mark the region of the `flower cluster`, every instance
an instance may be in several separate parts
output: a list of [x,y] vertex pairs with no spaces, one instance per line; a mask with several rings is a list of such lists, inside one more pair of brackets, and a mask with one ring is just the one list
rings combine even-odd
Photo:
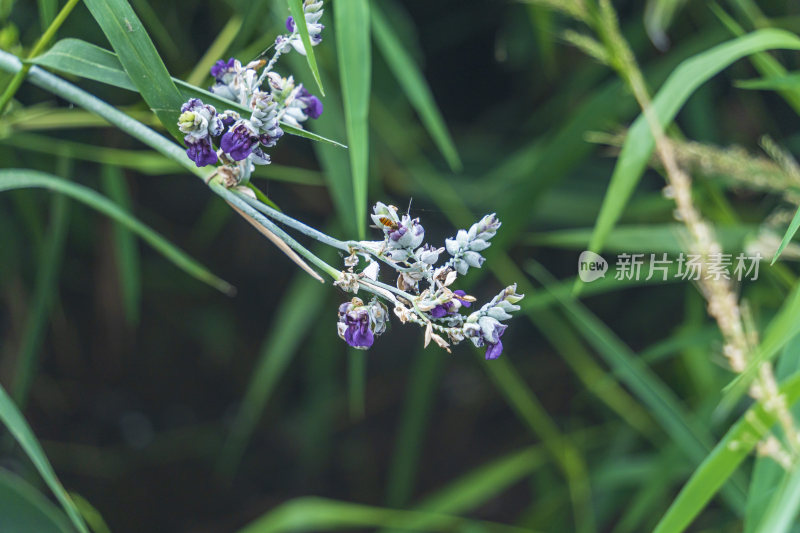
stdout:
[[[295,83],[293,77],[284,78],[273,69],[279,56],[293,49],[305,54],[295,22],[290,16],[285,25],[290,33],[277,37],[274,55],[269,61],[258,59],[244,65],[235,58],[218,61],[209,71],[215,82],[209,89],[215,96],[232,102],[232,108],[220,112],[213,106],[193,97],[182,106],[178,125],[184,136],[187,156],[199,167],[221,163],[226,169],[224,175],[229,178],[229,185],[247,182],[255,166],[270,164],[270,158],[265,149],[275,146],[284,133],[281,124],[302,129],[305,120],[318,118],[323,112],[323,103],[300,83]],[[318,22],[323,13],[321,1],[306,0],[303,7],[307,24],[314,44],[321,42],[322,25]]]
[[[289,33],[276,38],[273,56],[269,61],[258,59],[244,65],[234,58],[218,61],[210,70],[215,82],[210,89],[216,100],[230,101],[230,108],[221,111],[197,98],[192,98],[182,106],[178,124],[187,148],[186,153],[198,167],[221,164],[215,171],[231,194],[232,203],[246,211],[254,209],[307,235],[347,253],[344,270],[339,272],[299,244],[266,219],[257,222],[263,231],[278,241],[294,261],[321,280],[299,255],[309,259],[335,278],[334,285],[355,294],[362,290],[375,296],[366,303],[357,297],[339,305],[337,327],[339,337],[356,349],[368,349],[387,328],[389,315],[386,303],[391,304],[395,315],[404,323],[413,323],[423,327],[425,347],[432,341],[449,352],[450,346],[468,339],[477,347],[486,347],[486,359],[499,358],[503,349],[502,337],[513,312],[518,310],[522,295],[516,294],[516,285],[509,286],[488,303],[473,311],[476,298],[456,287],[459,276],[483,265],[485,258],[481,255],[502,224],[494,214],[486,215],[468,229],[460,229],[439,248],[425,242],[425,230],[419,220],[408,213],[401,215],[396,207],[378,202],[373,208],[372,222],[382,233],[382,239],[371,241],[339,241],[261,203],[249,189],[235,186],[248,182],[255,166],[271,163],[266,150],[276,145],[286,129],[290,133],[302,128],[306,120],[319,118],[323,111],[322,102],[291,77],[283,77],[274,70],[278,57],[293,50],[305,55],[308,51],[301,38],[297,21],[289,16],[285,25]],[[321,42],[322,0],[306,0],[302,3],[304,20],[313,47]],[[389,266],[398,275],[392,284],[379,281],[380,265]],[[439,262],[445,253],[449,256],[446,261]]]
[[354,298],[350,301],[341,304],[339,308],[338,335],[350,345],[358,349],[367,349],[372,346],[375,336],[381,335],[385,331],[388,320],[388,311],[385,305],[374,298],[366,305],[358,298]]
[[[305,0],[303,6],[304,16],[308,30],[311,44],[314,46],[318,45],[322,40],[321,33],[324,27],[319,21],[323,12],[322,8],[323,2],[320,0]],[[290,34],[280,36],[276,39],[275,44],[276,48],[282,52],[288,51],[289,47],[293,48],[300,54],[305,55],[306,53],[304,45],[300,36],[294,19],[291,16],[287,18],[285,25]]]
[[[461,311],[471,308],[476,299],[462,290],[452,288],[459,276],[465,274],[469,268],[480,268],[485,259],[480,253],[487,248],[501,224],[494,214],[487,215],[467,230],[459,230],[455,236],[446,240],[444,247],[437,248],[425,243],[425,231],[418,218],[399,214],[396,207],[377,202],[373,209],[372,222],[384,233],[381,241],[349,241],[350,254],[345,260],[345,269],[335,284],[345,290],[356,293],[363,288],[393,303],[395,313],[402,322],[416,323],[425,329],[425,345],[432,341],[449,351],[450,345],[469,339],[476,347],[485,347],[487,360],[499,357],[503,349],[501,338],[507,326],[502,322],[512,318],[510,313],[520,309],[517,303],[524,297],[516,293],[516,285],[509,286],[478,310],[466,315]],[[386,307],[374,298],[368,306],[356,298],[339,306],[339,336],[352,346],[361,349],[368,348],[385,329]],[[396,270],[398,276],[394,286],[378,281],[379,261]],[[451,257],[440,266],[436,266],[445,251]],[[359,272],[354,271],[362,257],[367,265]]]

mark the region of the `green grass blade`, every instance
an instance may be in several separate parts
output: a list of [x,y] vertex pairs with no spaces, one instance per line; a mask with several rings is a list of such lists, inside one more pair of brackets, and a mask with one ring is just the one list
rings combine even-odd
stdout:
[[256,366],[232,425],[231,431],[226,440],[219,458],[218,468],[224,475],[231,476],[238,465],[247,443],[266,406],[268,400],[294,356],[321,309],[324,299],[319,297],[319,287],[318,282],[304,273],[296,275],[278,307],[281,311],[267,334]]
[[[685,244],[688,238],[687,230],[683,224],[635,224],[616,226],[608,234],[604,244],[604,251],[617,253],[626,252],[632,253],[646,250],[652,253],[667,253],[677,255],[685,251]],[[590,228],[573,228],[554,230],[541,233],[531,234],[526,237],[526,242],[534,246],[550,246],[558,248],[577,250],[586,250],[594,231]],[[757,234],[758,225],[737,225],[720,227],[716,234],[724,250],[743,249],[747,237]]]
[[128,75],[147,104],[155,113],[166,129],[177,139],[183,138],[176,123],[184,100],[171,78],[155,47],[136,14],[126,0],[83,0],[103,31]]
[[210,70],[217,60],[225,59],[223,56],[228,49],[238,33],[242,26],[243,20],[240,16],[234,16],[228,20],[226,24],[217,36],[201,59],[199,60],[189,76],[187,77],[186,82],[191,85],[199,85],[210,76]]
[[[503,456],[479,467],[461,476],[426,498],[419,504],[413,507],[414,511],[437,513],[456,514],[475,509],[484,503],[497,496],[509,487],[530,475],[537,469],[547,464],[548,456],[540,446],[533,446]],[[426,526],[426,521],[422,520],[413,524],[420,529]]]
[[[772,29],[759,30],[716,46],[681,63],[669,77],[653,99],[654,114],[665,129],[686,101],[699,86],[735,61],[750,54],[772,49],[800,50],[800,38],[788,32]],[[620,217],[646,167],[654,149],[654,139],[644,116],[640,115],[630,128],[621,151],[594,228],[589,248],[594,251],[601,251],[608,235]]]
[[439,357],[433,357],[425,350],[421,350],[417,354],[409,376],[404,403],[388,473],[386,503],[392,507],[405,506],[411,497],[418,470],[418,465],[422,450],[424,432],[429,420],[435,400],[436,387],[439,383],[446,359]]
[[366,409],[367,356],[367,354],[363,351],[352,349],[348,349],[347,364],[348,402],[349,414],[352,420],[360,419],[364,417]]
[[340,78],[344,106],[345,122],[349,147],[355,209],[354,215],[360,239],[365,238],[367,214],[368,190],[369,144],[368,116],[371,88],[371,55],[369,13],[369,5],[367,0],[349,0],[335,4],[334,10],[335,26],[338,31],[336,39]]
[[780,244],[771,261],[771,265],[775,263],[794,236],[800,226],[800,209],[799,207],[782,239]]
[[153,151],[110,148],[66,140],[55,137],[25,133],[17,133],[12,136],[0,139],[0,144],[17,148],[21,150],[92,162],[108,166],[129,168],[146,175],[154,175],[177,174],[182,172],[182,166],[173,160]]
[[[760,73],[771,78],[785,76],[786,70],[777,59],[764,51],[751,55],[750,60]],[[711,10],[731,33],[737,37],[746,34],[745,30],[715,2],[711,2],[709,6]],[[763,22],[767,20],[760,14],[756,5],[751,2],[737,1],[737,5],[746,17],[758,27],[763,27]],[[780,87],[775,89],[796,112],[800,114],[800,92],[797,87]]]
[[[274,533],[296,531],[360,530],[364,528],[383,527],[394,527],[408,530],[446,532],[465,531],[468,526],[486,528],[486,530],[498,533],[534,533],[530,530],[507,525],[463,518],[451,515],[390,509],[313,497],[305,497],[296,499],[283,504],[242,529],[239,533]],[[414,526],[420,523],[425,523],[423,527]]]
[[39,14],[41,28],[43,32],[48,28],[55,18],[58,8],[58,0],[38,0],[37,2]]
[[4,469],[0,469],[0,517],[2,517],[2,525],[5,531],[14,532],[59,533],[74,533],[74,529],[66,515],[35,488],[21,478],[16,476]]
[[751,90],[770,90],[774,91],[787,90],[800,90],[800,73],[792,72],[785,75],[765,78],[742,80],[736,81],[734,84],[737,88]]
[[143,22],[149,31],[157,45],[162,57],[169,61],[177,61],[183,57],[184,52],[189,45],[185,29],[192,29],[186,24],[185,28],[175,27],[167,28],[166,21],[161,20],[162,15],[155,10],[148,0],[131,0],[132,6]]
[[[114,252],[121,283],[123,304],[127,320],[130,325],[138,324],[140,314],[141,298],[141,284],[140,261],[136,238],[133,233],[122,224],[114,223]],[[132,205],[125,177],[119,168],[111,166],[103,166],[101,175],[103,187],[110,200],[128,212],[132,212]]]
[[[339,31],[336,36],[337,53],[344,108],[344,116],[349,148],[351,177],[355,209],[354,212],[355,222],[360,240],[366,237],[367,204],[368,200],[369,143],[368,115],[371,89],[371,51],[369,17],[369,5],[367,0],[352,0],[335,4],[334,12],[335,26]],[[350,353],[348,357],[348,366],[350,405],[351,414],[364,413],[364,395],[366,375],[366,366],[362,354]],[[295,2],[299,4],[299,0],[289,0]]]
[[110,217],[135,233],[162,255],[188,274],[227,294],[231,294],[236,291],[231,285],[216,276],[161,236],[100,194],[90,189],[41,172],[22,169],[2,169],[0,173],[0,191],[29,188],[43,188],[66,195],[87,205]]
[[[536,395],[525,383],[508,358],[502,358],[486,363],[484,367],[497,388],[505,396],[507,401],[518,416],[544,444],[563,472],[567,480],[574,513],[575,528],[577,532],[595,531],[594,520],[591,505],[591,489],[585,460],[577,447],[563,434],[542,405]],[[480,349],[475,349],[476,355],[482,359],[483,354]]]
[[790,340],[800,333],[800,323],[797,319],[800,314],[800,284],[798,282],[784,301],[781,307],[766,328],[761,342],[754,356],[749,361],[744,371],[725,387],[726,394],[723,398],[723,406],[730,408],[746,391],[748,386],[756,376],[758,369],[763,362],[771,360]]
[[791,530],[800,508],[800,467],[795,466],[793,470],[787,474],[787,478],[781,487],[775,494],[768,508],[763,521],[758,530],[758,533],[785,533]]
[[[319,71],[313,46],[312,46],[303,9],[303,0],[287,0],[288,7],[301,37],[306,54],[306,60],[314,78],[320,90],[322,96],[325,96],[325,93]],[[343,35],[337,35],[338,40]]]
[[374,3],[371,7],[371,13],[374,39],[382,53],[389,67],[411,103],[421,118],[424,125],[452,170],[460,171],[463,166],[454,143],[434,99],[430,89],[423,76],[410,54],[406,51],[392,27],[379,7],[379,3]]
[[[685,530],[747,457],[756,444],[765,436],[776,422],[774,411],[767,411],[761,403],[751,407],[733,426],[693,474],[684,486],[656,527],[653,533],[678,533]],[[791,407],[800,398],[800,375],[796,374],[780,386],[780,393]]]
[[3,387],[0,385],[0,419],[29,458],[67,514],[74,525],[81,533],[89,533],[82,517],[57,477],[34,434],[21,413]]
[[43,252],[39,261],[32,307],[23,335],[13,383],[12,393],[17,404],[23,407],[26,405],[29,391],[39,365],[39,352],[46,333],[46,329],[57,290],[61,266],[63,258],[69,222],[69,201],[66,197],[60,196],[51,201],[51,222],[48,230]]
[[[753,533],[762,521],[770,501],[779,488],[786,473],[784,469],[772,459],[768,457],[760,456],[756,458],[749,490],[744,523],[744,533]],[[784,348],[776,364],[775,373],[777,380],[781,382],[800,371],[800,336],[796,336]],[[796,405],[790,410],[797,420],[800,413],[800,405]]]
[[[128,73],[124,70],[117,54],[81,40],[69,38],[58,41],[49,51],[30,61],[38,65],[132,91],[138,91]],[[173,77],[172,79],[180,95],[181,103],[191,98],[196,97],[222,110],[233,109],[246,114],[249,110],[237,103],[219,97],[210,92]],[[343,148],[348,148],[342,144],[306,130],[282,123],[281,127],[286,133]]]
[[281,129],[288,134],[293,135],[328,144],[335,147],[347,149],[347,146],[336,141],[327,138],[310,131],[303,129],[301,129],[281,122]]
[[[608,363],[619,377],[650,410],[652,415],[688,457],[697,464],[703,460],[711,446],[712,439],[709,431],[688,416],[679,401],[668,387],[604,324],[581,304],[568,298],[560,298],[559,301],[576,328]],[[547,287],[552,283],[552,278],[546,270],[539,265],[534,265],[530,272]],[[738,508],[744,503],[743,485],[738,479],[734,490],[728,492]]]
[[71,498],[81,513],[93,533],[111,533],[110,529],[104,519],[101,513],[87,500],[79,494],[74,492],[68,492]]
[[103,83],[133,91],[137,91],[137,87],[123,68],[116,54],[93,44],[75,38],[67,38],[58,41],[45,53],[30,60],[28,62]]

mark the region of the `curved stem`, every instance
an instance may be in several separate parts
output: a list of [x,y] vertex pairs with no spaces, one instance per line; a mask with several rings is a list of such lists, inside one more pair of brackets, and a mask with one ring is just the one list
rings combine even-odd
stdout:
[[[214,173],[197,167],[187,156],[183,148],[160,134],[107,103],[70,83],[34,65],[27,73],[27,80],[35,85],[91,112],[96,114],[158,152],[177,162],[191,173],[208,182]],[[340,241],[329,236],[259,202],[233,192],[213,181],[208,186],[214,193],[235,205],[259,223],[281,238],[289,246],[335,280],[341,278],[341,272],[309,251],[264,215],[274,218],[321,242],[347,252],[356,249],[370,254],[397,269],[383,257],[364,247],[357,241]],[[377,281],[359,279],[359,285],[368,292],[384,297],[386,290],[413,303],[413,296],[390,285]],[[14,55],[0,50],[0,70],[16,73],[22,71],[23,63]]]
[[238,196],[252,207],[263,213],[271,218],[289,226],[310,237],[322,243],[344,251],[350,251],[347,242],[338,240],[295,219],[268,206],[263,203],[244,194],[237,193]]
[[[105,119],[110,123],[165,156],[177,162],[187,170],[205,181],[210,177],[211,173],[196,166],[185,153],[184,149],[162,135],[109,104],[72,84],[34,65],[27,73],[27,80],[33,84],[91,112]],[[0,50],[0,70],[16,73],[23,69],[23,64],[17,56]]]
[[341,277],[341,273],[335,268],[314,254],[299,243],[273,222],[253,207],[246,197],[242,195],[234,193],[219,183],[213,181],[208,185],[215,193],[241,210],[276,235],[290,247],[334,279],[337,280]]

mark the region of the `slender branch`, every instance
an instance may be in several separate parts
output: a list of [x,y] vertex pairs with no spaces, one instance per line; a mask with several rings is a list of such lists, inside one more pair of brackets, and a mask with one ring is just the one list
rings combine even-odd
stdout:
[[344,251],[349,252],[350,248],[347,242],[333,238],[295,219],[244,194],[236,194],[251,206],[271,218],[289,226],[310,237],[322,243]]
[[329,275],[336,281],[341,277],[340,271],[333,267],[304,247],[273,222],[253,207],[246,201],[244,197],[231,191],[221,184],[214,180],[208,184],[212,191],[248,215],[281,239],[289,246],[299,254]]
[[[89,111],[96,114],[158,152],[175,161],[208,184],[212,191],[285,242],[288,246],[335,280],[340,280],[342,273],[309,251],[268,218],[265,214],[323,243],[348,252],[356,250],[368,253],[385,262],[386,258],[364,247],[358,241],[342,241],[335,239],[288,216],[248,197],[231,191],[213,179],[215,172],[200,169],[186,155],[182,147],[98,98],[68,82],[33,65],[26,74],[31,83]],[[395,287],[375,280],[358,279],[359,288],[392,301],[395,294],[413,304],[415,297]],[[19,58],[7,52],[0,51],[0,70],[18,73],[23,70],[23,65]],[[413,306],[414,312],[425,319],[425,315]],[[400,267],[389,262],[394,269]]]
[[[91,112],[103,118],[113,125],[160,153],[180,164],[187,170],[205,181],[213,174],[207,170],[200,169],[186,155],[184,149],[162,135],[109,104],[72,84],[34,65],[27,73],[27,80],[33,84]],[[23,64],[17,56],[0,50],[0,70],[17,73],[23,69]]]

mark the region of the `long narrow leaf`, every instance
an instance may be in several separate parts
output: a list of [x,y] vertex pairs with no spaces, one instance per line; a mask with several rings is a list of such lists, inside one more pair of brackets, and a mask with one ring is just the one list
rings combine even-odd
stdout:
[[464,518],[452,515],[389,509],[327,499],[306,497],[293,500],[282,505],[241,530],[240,533],[274,533],[296,531],[358,530],[375,527],[394,527],[419,531],[464,531],[468,527],[479,528],[498,533],[533,533],[530,529]]
[[798,208],[792,220],[781,241],[781,242],[772,259],[771,264],[775,263],[794,236],[800,226],[800,208]]
[[90,189],[41,172],[23,169],[2,169],[0,173],[0,191],[30,188],[43,188],[66,195],[87,205],[105,214],[135,233],[166,258],[190,275],[227,294],[231,294],[236,291],[231,285],[216,276],[161,236],[103,196]]
[[0,517],[2,517],[2,525],[5,531],[14,532],[59,533],[74,533],[74,529],[66,515],[37,490],[21,478],[14,475],[4,469],[0,469]]
[[313,76],[320,90],[322,96],[326,96],[321,79],[313,47],[311,44],[310,36],[305,18],[302,4],[303,0],[287,0],[288,6],[301,38],[307,61]]
[[[132,91],[138,90],[128,74],[123,68],[117,55],[105,49],[78,39],[68,38],[59,41],[47,52],[30,61],[38,65]],[[250,114],[249,110],[239,104],[220,97],[210,92],[173,77],[172,79],[180,94],[180,101],[184,102],[191,98],[200,98],[206,103],[214,105],[219,109],[233,109],[245,114]],[[343,148],[347,146],[306,130],[282,123],[281,127],[286,133]]]
[[776,492],[769,506],[766,514],[761,525],[758,530],[759,533],[784,533],[789,532],[800,509],[800,468],[796,467],[788,473],[787,478],[780,490]]
[[[766,409],[759,403],[750,408],[725,435],[694,473],[655,528],[654,533],[679,533],[684,531],[749,454],[755,446],[769,431],[776,422],[775,411]],[[779,388],[790,407],[800,398],[800,374],[796,374]]]
[[731,407],[742,395],[746,391],[748,386],[756,376],[761,364],[774,358],[783,347],[793,338],[800,333],[800,323],[797,319],[800,314],[800,283],[798,283],[782,303],[781,307],[766,328],[763,338],[754,356],[748,362],[747,366],[726,388],[726,394],[723,400],[724,405]]
[[421,118],[426,128],[452,170],[458,171],[463,167],[455,145],[447,128],[429,87],[417,66],[410,55],[404,48],[382,11],[379,3],[372,3],[371,12],[374,38],[393,74]]
[[34,434],[21,413],[0,384],[0,419],[30,459],[43,479],[64,509],[75,527],[82,533],[89,533],[82,517],[57,477]]
[[184,138],[177,127],[177,122],[183,100],[150,38],[136,14],[126,0],[85,0],[85,3],[103,31],[119,58],[120,62],[146,103],[154,111],[165,127],[176,139]]
[[[649,407],[652,414],[686,455],[696,464],[702,461],[711,447],[711,436],[709,431],[688,416],[679,401],[669,389],[609,328],[580,303],[568,298],[560,297],[559,301],[578,331],[593,345],[619,376],[643,402]],[[553,279],[542,266],[534,263],[528,271],[548,287]],[[729,493],[739,506],[743,503],[743,485],[738,479],[734,490]]]
[[359,238],[365,238],[366,226],[368,171],[369,155],[368,118],[371,84],[371,58],[369,12],[368,0],[349,0],[336,3],[334,11],[337,34],[337,51],[351,166],[355,208],[354,214],[359,232]]
[[51,203],[51,220],[44,246],[37,268],[36,286],[29,318],[24,331],[14,378],[12,393],[17,404],[24,408],[27,402],[28,394],[39,365],[39,354],[45,335],[57,289],[66,241],[69,219],[69,200],[64,197],[57,197]]
[[240,406],[235,416],[231,431],[226,440],[221,452],[218,467],[222,473],[228,476],[232,475],[240,460],[249,439],[272,393],[295,354],[299,346],[316,317],[324,301],[318,294],[319,287],[317,282],[304,274],[297,274],[278,308],[282,310],[278,319],[268,331],[255,368]]
[[[121,224],[114,223],[114,251],[121,284],[123,300],[126,318],[131,326],[138,323],[140,313],[141,287],[140,258],[135,235]],[[117,167],[105,165],[102,169],[102,183],[105,191],[111,200],[127,211],[132,211],[131,201],[124,175]]]
[[[663,127],[667,126],[695,90],[709,79],[735,61],[750,54],[771,49],[800,49],[800,38],[788,32],[774,29],[762,29],[719,45],[685,61],[672,73],[654,98],[652,104],[654,113]],[[620,217],[646,167],[654,148],[654,139],[644,116],[640,115],[630,128],[616,165],[595,226],[589,248],[594,251],[601,251],[609,233]]]

